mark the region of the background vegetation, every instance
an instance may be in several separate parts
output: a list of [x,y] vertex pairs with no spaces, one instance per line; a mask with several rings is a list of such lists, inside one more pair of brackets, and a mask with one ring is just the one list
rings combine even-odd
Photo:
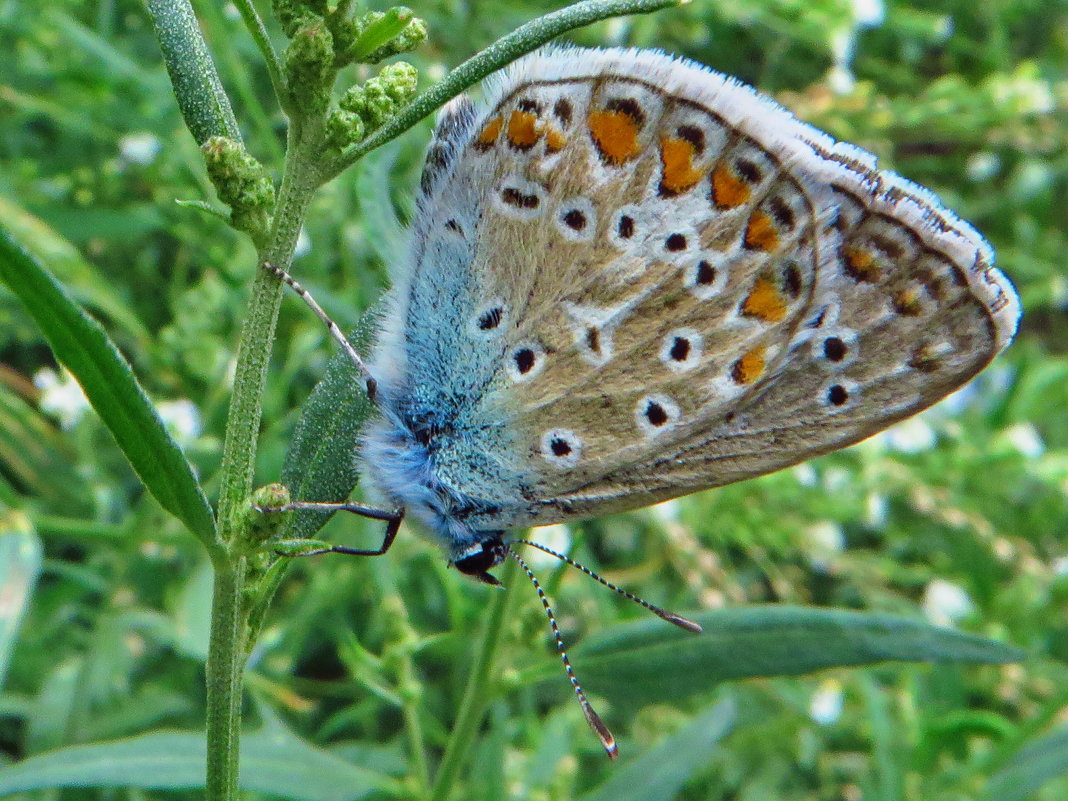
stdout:
[[[681,690],[655,680],[622,687],[597,659],[597,638],[644,614],[567,568],[533,559],[552,596],[580,676],[621,740],[622,765],[609,765],[571,698],[534,595],[517,586],[504,621],[488,719],[461,787],[469,799],[1051,799],[1068,797],[1068,565],[1063,533],[1068,515],[1068,135],[1068,10],[1058,2],[713,2],[697,0],[679,10],[599,24],[572,37],[583,44],[630,44],[684,54],[759,86],[820,127],[872,150],[905,176],[929,186],[988,235],[1024,298],[1025,320],[1016,344],[971,386],[920,417],[860,445],[779,474],[635,513],[538,533],[618,583],[679,611],[773,602],[889,612],[957,627],[1024,648],[1026,661],[1003,666],[889,665]],[[65,790],[70,797],[175,797],[202,760],[179,733],[201,729],[210,580],[203,549],[143,488],[13,295],[0,285],[0,766],[66,747],[139,736],[116,749],[66,751],[64,766],[113,790]],[[237,332],[256,262],[252,245],[221,222],[174,203],[174,199],[215,200],[199,151],[180,120],[148,17],[136,0],[6,2],[0,9],[0,218],[105,325],[213,492]],[[297,798],[413,797],[446,743],[491,593],[447,569],[439,553],[406,530],[384,559],[301,559],[279,591],[250,664],[245,770],[261,793]],[[401,258],[428,123],[365,159],[316,196],[294,270],[342,327],[352,327],[386,284],[387,268]],[[286,300],[266,401],[257,484],[278,480],[301,405],[335,351],[322,326],[295,299]],[[231,6],[206,0],[195,4],[251,151],[268,164],[280,164],[282,125],[259,54]],[[414,10],[430,24],[430,41],[410,57],[427,80],[555,3],[427,0]],[[379,537],[380,526],[338,518],[322,534],[355,545]]]

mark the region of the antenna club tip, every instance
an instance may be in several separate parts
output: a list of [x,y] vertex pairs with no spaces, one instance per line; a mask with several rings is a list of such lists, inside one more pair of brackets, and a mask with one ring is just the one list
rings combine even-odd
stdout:
[[671,613],[667,613],[663,619],[683,629],[692,633],[703,633],[703,628],[700,624],[675,614]]
[[618,747],[614,737],[611,732],[601,719],[588,703],[584,703],[582,707],[587,721],[598,737],[609,758],[615,760],[618,755]]

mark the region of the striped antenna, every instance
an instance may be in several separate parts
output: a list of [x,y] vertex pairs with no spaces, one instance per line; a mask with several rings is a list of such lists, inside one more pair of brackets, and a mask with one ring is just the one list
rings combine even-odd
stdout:
[[579,570],[608,588],[643,607],[664,620],[692,633],[700,633],[704,630],[699,624],[683,617],[652,604],[604,579],[592,570],[566,556],[538,543],[525,540],[514,540],[518,542],[533,547],[546,553]]
[[365,379],[368,396],[374,402],[377,385],[365,363],[339,327],[327,314],[308,292],[290,275],[283,269],[267,261],[263,261],[262,267],[279,278],[293,289],[296,294],[303,300],[327,327],[331,334]]
[[524,560],[513,550],[509,549],[509,553],[520,565],[536,589],[545,611],[567,674],[588,723],[600,740],[609,758],[614,759],[618,756],[618,748],[613,735],[591,706],[575,674],[566,652],[565,646],[549,601],[540,584]]

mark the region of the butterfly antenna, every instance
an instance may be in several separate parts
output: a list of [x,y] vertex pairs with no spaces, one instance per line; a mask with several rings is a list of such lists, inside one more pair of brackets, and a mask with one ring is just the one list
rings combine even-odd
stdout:
[[700,633],[704,630],[699,624],[648,602],[606,580],[590,569],[566,556],[538,543],[525,540],[514,540],[518,542],[533,547],[546,553],[579,570],[611,590],[636,603],[664,620],[692,633]]
[[301,286],[296,280],[283,269],[267,261],[263,261],[262,267],[277,276],[292,288],[297,295],[302,299],[327,327],[331,334],[365,379],[368,395],[371,400],[375,399],[377,385],[365,363],[339,327],[327,314],[306,289]]
[[567,654],[564,642],[548,599],[540,584],[527,564],[514,550],[509,549],[509,553],[520,565],[535,588],[544,608],[569,680],[576,694],[587,721],[599,739],[609,758],[614,759],[618,756],[618,748],[613,735],[591,706],[575,674]]

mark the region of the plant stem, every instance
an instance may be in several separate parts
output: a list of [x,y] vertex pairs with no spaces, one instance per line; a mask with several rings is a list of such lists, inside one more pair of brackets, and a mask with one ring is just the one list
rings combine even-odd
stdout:
[[481,724],[489,701],[489,688],[495,681],[495,659],[504,627],[504,623],[514,595],[514,589],[521,579],[514,560],[509,559],[500,576],[505,588],[497,593],[490,606],[479,645],[473,661],[469,668],[469,676],[460,708],[434,782],[429,801],[446,801]]
[[[243,674],[246,656],[247,612],[243,600],[246,560],[235,545],[241,540],[245,506],[251,493],[257,441],[262,412],[262,399],[281,297],[279,278],[265,270],[259,270],[253,285],[238,351],[233,393],[228,417],[221,474],[219,510],[220,543],[212,555],[215,577],[207,674],[207,801],[232,801],[237,798],[238,764]],[[316,151],[312,140],[320,129],[314,129],[299,141],[291,135],[285,169],[269,238],[261,257],[288,269],[307,207],[319,182],[311,155]]]
[[235,569],[226,559],[215,561],[210,640],[206,674],[207,698],[207,753],[206,798],[210,801],[232,801],[237,798],[242,675],[245,658],[244,635],[245,624],[241,601],[244,572],[244,559],[239,559]]

